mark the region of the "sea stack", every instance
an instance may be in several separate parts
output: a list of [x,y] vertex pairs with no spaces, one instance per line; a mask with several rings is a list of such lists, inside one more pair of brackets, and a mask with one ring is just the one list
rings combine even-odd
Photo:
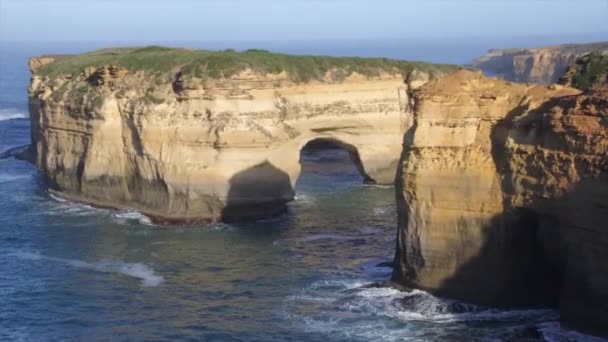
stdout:
[[108,49],[75,56],[46,56],[30,59],[30,68],[33,74],[29,92],[33,144],[36,156],[36,165],[46,177],[51,191],[70,199],[107,207],[129,207],[139,210],[159,222],[174,223],[201,222],[261,217],[280,213],[294,196],[294,185],[300,172],[299,155],[301,148],[311,140],[326,139],[348,149],[366,181],[381,184],[392,184],[401,152],[403,135],[411,124],[409,91],[454,67],[383,59],[337,58],[318,56],[288,56],[260,50],[214,52],[210,51],[149,47],[138,49]]

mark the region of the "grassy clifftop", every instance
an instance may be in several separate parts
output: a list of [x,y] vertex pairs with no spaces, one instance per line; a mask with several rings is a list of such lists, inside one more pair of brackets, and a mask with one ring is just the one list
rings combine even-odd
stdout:
[[300,56],[274,53],[264,50],[249,50],[238,52],[233,50],[215,51],[169,48],[157,46],[150,46],[142,48],[125,48],[105,49],[77,55],[56,57],[56,60],[37,69],[36,73],[42,76],[70,75],[78,73],[90,66],[100,66],[110,64],[125,67],[131,71],[144,71],[158,75],[167,74],[179,67],[185,76],[189,75],[204,78],[214,78],[229,77],[247,68],[263,73],[279,73],[285,70],[295,82],[303,82],[322,79],[328,70],[336,70],[336,79],[344,78],[354,72],[369,76],[375,76],[382,72],[406,74],[416,68],[433,74],[448,71],[457,67],[453,65],[445,65],[378,58],[336,57],[320,56]]

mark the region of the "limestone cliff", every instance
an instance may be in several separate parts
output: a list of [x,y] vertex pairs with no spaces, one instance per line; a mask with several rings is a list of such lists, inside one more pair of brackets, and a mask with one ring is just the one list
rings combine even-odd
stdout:
[[414,125],[406,134],[403,154],[396,181],[399,222],[398,246],[393,280],[401,284],[484,305],[504,307],[519,307],[559,305],[564,323],[595,332],[607,333],[608,301],[608,167],[608,87],[598,87],[582,95],[579,90],[561,86],[523,85],[485,78],[481,74],[464,70],[426,84],[414,93]]
[[217,52],[150,47],[139,49],[113,49],[97,51],[78,56],[45,56],[29,61],[33,75],[29,91],[33,144],[36,154],[36,164],[46,177],[51,190],[65,197],[102,206],[135,208],[161,222],[189,222],[262,216],[281,212],[294,195],[294,185],[300,171],[299,150],[312,139],[327,139],[348,148],[367,181],[388,184],[393,182],[401,149],[403,134],[410,124],[409,90],[444,72],[448,67],[383,59],[338,58],[280,55],[258,50]]
[[509,81],[520,82],[541,83],[545,84],[557,82],[567,69],[569,65],[582,55],[593,52],[601,53],[608,51],[608,41],[603,43],[583,44],[572,44],[530,49],[493,49],[473,62],[474,66],[479,68],[490,74],[495,75]]

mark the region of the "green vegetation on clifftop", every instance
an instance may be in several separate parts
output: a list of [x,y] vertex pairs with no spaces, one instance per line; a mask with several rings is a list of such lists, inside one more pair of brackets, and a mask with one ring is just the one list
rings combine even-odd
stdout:
[[422,62],[414,62],[381,58],[335,57],[324,56],[292,55],[274,53],[264,50],[249,50],[238,52],[233,50],[215,51],[171,48],[155,46],[140,48],[127,48],[105,49],[78,55],[59,57],[54,61],[39,68],[36,73],[42,76],[73,75],[90,66],[115,65],[124,67],[132,71],[143,71],[154,74],[160,75],[181,70],[183,75],[217,79],[231,76],[248,68],[261,73],[279,73],[285,70],[295,82],[303,82],[322,79],[328,71],[335,70],[334,79],[340,80],[355,72],[368,76],[375,76],[383,72],[406,74],[414,68],[433,74],[454,69],[455,65],[441,65]]
[[560,79],[560,83],[572,86],[582,90],[586,90],[596,85],[608,82],[608,55],[604,54],[592,53],[578,58],[568,69],[564,76]]

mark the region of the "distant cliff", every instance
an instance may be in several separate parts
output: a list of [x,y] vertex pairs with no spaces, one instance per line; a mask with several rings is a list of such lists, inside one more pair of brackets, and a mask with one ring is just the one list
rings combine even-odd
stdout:
[[494,49],[474,61],[473,65],[481,69],[485,72],[499,77],[507,81],[537,83],[541,83],[545,84],[557,82],[561,76],[565,73],[570,64],[574,62],[577,58],[585,54],[593,52],[599,53],[608,52],[608,42],[585,44],[572,44],[530,49]]
[[45,56],[31,59],[32,81],[29,89],[33,144],[38,168],[46,176],[50,189],[68,198],[102,206],[135,208],[161,222],[190,222],[224,220],[271,215],[282,211],[294,195],[294,186],[300,171],[299,156],[302,146],[314,139],[327,139],[348,149],[366,181],[384,184],[393,183],[402,143],[403,134],[410,124],[409,90],[455,67],[385,59],[335,58],[320,56],[290,56],[259,50],[214,52],[210,51],[148,47],[100,50],[77,56]]
[[608,334],[608,144],[608,85],[598,86],[582,94],[580,90],[563,86],[523,85],[484,77],[480,74],[463,70],[426,84],[414,92],[413,127],[406,133],[402,158],[396,182],[399,230],[394,282],[483,305],[505,307],[558,306],[564,323],[575,327],[602,334]]

